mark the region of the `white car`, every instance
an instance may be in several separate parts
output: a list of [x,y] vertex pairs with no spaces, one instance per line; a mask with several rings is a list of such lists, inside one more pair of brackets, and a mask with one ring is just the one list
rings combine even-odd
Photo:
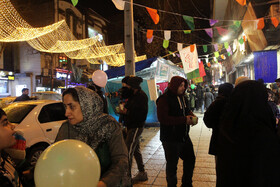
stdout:
[[7,114],[8,120],[12,123],[16,125],[15,130],[23,131],[26,142],[26,159],[31,165],[35,165],[41,153],[50,145],[54,142],[57,135],[59,129],[63,122],[65,122],[67,118],[65,116],[65,109],[61,101],[47,100],[31,100],[29,101],[17,102],[10,105],[3,109]]

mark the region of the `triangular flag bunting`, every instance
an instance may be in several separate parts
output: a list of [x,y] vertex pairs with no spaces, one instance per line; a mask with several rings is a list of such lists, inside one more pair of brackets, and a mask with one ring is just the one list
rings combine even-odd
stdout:
[[218,58],[219,56],[219,52],[217,51],[215,52],[214,53],[215,57]]
[[231,56],[231,53],[229,52],[227,52],[228,56]]
[[153,30],[147,30],[147,36],[146,34],[147,39],[149,39],[153,37]]
[[213,38],[213,29],[211,28],[206,28],[208,29],[204,29],[207,34],[212,38]]
[[164,31],[164,36],[165,40],[170,40],[171,36],[171,31]]
[[202,60],[199,64],[199,71],[200,77],[206,76],[205,70],[204,67]]
[[231,47],[229,45],[227,49],[226,47],[227,52],[230,52],[231,51]]
[[264,18],[260,18],[259,20],[258,18],[257,28],[258,30],[262,30],[263,29],[265,25],[264,22]]
[[193,17],[183,15],[183,18],[184,20],[190,28],[192,30],[196,29],[195,28],[194,21]]
[[190,46],[190,52],[194,52],[196,46],[195,45],[195,44],[191,45]]
[[222,53],[221,57],[224,61],[226,58]]
[[159,20],[159,15],[157,14],[157,10],[155,9],[150,8],[146,7],[146,9],[151,17],[154,23],[157,24],[158,24]]
[[169,44],[169,40],[164,40],[163,42],[163,46],[164,48],[168,48]]
[[212,26],[220,21],[216,20],[210,19],[209,22],[210,26]]
[[241,23],[241,21],[234,21],[234,27],[235,25],[238,29],[240,27]]
[[275,17],[271,17],[271,21],[275,28],[279,25],[279,22],[277,18]]
[[207,45],[203,45],[203,50],[205,54],[208,50],[208,49]]
[[152,43],[154,36],[152,36],[152,37],[147,39],[147,43]]
[[74,7],[75,6],[78,4],[78,0],[71,0]]
[[224,45],[225,49],[228,49],[229,45],[228,42],[225,42]]
[[246,4],[246,0],[236,0],[241,6],[245,6]]
[[117,9],[122,10],[124,10],[125,2],[124,0],[112,0]]
[[218,44],[214,44],[214,47],[215,51],[218,51]]
[[183,44],[181,43],[177,43],[177,49],[178,51],[182,50],[183,46]]
[[243,44],[244,42],[243,38],[242,38],[238,40],[240,44]]
[[191,32],[191,30],[184,30],[184,34],[190,34]]
[[220,27],[216,27],[216,28],[218,32],[221,36],[224,36],[228,34],[228,30]]

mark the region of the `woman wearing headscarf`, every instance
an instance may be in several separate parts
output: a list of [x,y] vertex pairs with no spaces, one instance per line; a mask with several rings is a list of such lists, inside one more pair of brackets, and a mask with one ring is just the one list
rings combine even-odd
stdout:
[[217,156],[218,143],[219,125],[219,124],[221,116],[224,110],[224,108],[226,104],[233,89],[233,85],[229,83],[225,83],[220,85],[218,91],[218,95],[214,102],[211,104],[205,113],[203,119],[205,124],[208,128],[212,128],[212,134],[210,142],[209,150],[209,154]]
[[267,101],[268,97],[266,89],[262,84],[256,81],[248,80],[239,84],[236,87],[230,97],[229,103],[226,107],[225,112],[221,120],[220,129],[219,145],[217,165],[217,187],[233,187],[240,186],[269,187],[280,186],[280,145],[275,130],[275,119]]
[[73,88],[69,88],[63,92],[63,102],[66,108],[65,116],[69,119],[61,127],[56,138],[56,141],[67,139],[74,139],[82,141],[88,144],[98,155],[101,167],[101,177],[97,187],[108,186],[118,186],[125,175],[128,168],[128,156],[127,150],[119,123],[111,116],[102,112],[103,110],[103,104],[99,95],[93,91],[84,87],[77,87]]

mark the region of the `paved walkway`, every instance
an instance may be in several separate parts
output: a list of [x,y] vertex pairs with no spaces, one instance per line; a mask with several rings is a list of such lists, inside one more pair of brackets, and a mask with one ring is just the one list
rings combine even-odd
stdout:
[[[205,126],[202,119],[204,115],[196,113],[199,118],[199,121],[197,125],[191,128],[190,132],[190,136],[192,140],[196,157],[196,161],[194,173],[193,178],[193,187],[214,187],[216,179],[215,170],[215,162],[214,157],[208,154],[209,143],[212,132]],[[166,163],[164,155],[164,151],[161,143],[159,139],[159,127],[152,127],[148,128],[145,128],[142,137],[141,148],[142,150],[143,160],[145,164],[145,168],[148,174],[149,180],[144,182],[139,183],[134,185],[134,187],[161,186],[167,186],[165,175],[165,167]],[[178,180],[178,186],[182,185],[181,184],[181,179],[183,170],[182,165],[182,160],[179,160],[178,168],[177,172]],[[132,173],[134,176],[137,172],[137,167],[134,159],[132,169]]]

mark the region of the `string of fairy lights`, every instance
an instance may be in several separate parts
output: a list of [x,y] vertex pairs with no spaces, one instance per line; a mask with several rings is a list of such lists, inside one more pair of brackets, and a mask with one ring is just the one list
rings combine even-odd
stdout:
[[51,25],[43,27],[35,28],[28,24],[19,14],[13,6],[10,0],[0,0],[0,42],[6,43],[9,42],[21,42],[25,41],[31,46],[35,49],[41,52],[54,53],[65,53],[65,55],[72,59],[85,59],[92,63],[100,62],[100,60],[105,61],[109,65],[113,66],[117,66],[124,63],[124,59],[121,57],[124,51],[123,44],[119,44],[106,46],[104,42],[99,40],[98,36],[90,38],[78,40],[72,33],[65,20],[60,21]]

